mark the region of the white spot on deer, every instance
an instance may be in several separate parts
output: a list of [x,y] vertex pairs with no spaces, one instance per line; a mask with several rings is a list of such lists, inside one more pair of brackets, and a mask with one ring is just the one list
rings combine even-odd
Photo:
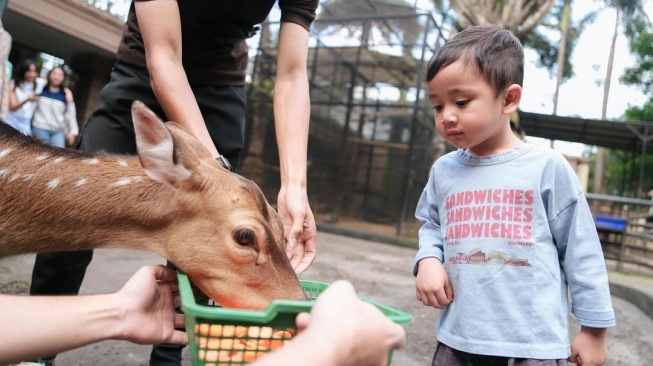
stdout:
[[132,178],[134,182],[136,182],[137,183],[142,181],[143,179],[143,177],[139,176]]
[[54,163],[60,163],[64,161],[66,159],[63,157],[57,157],[54,161]]
[[36,174],[27,174],[23,175],[23,181],[28,181],[33,180],[33,179],[35,175]]
[[0,178],[4,178],[8,173],[8,169],[4,169],[0,170]]
[[44,155],[40,155],[36,157],[37,162],[38,161],[42,161],[47,159],[50,155],[46,155],[48,154]]
[[121,159],[122,160],[118,160],[117,163],[119,166],[126,167],[128,166],[127,162]]
[[58,178],[54,178],[48,182],[47,187],[48,189],[52,189],[56,188],[59,184],[59,182],[60,182]]
[[85,184],[86,184],[87,180],[84,178],[82,178],[78,180],[75,184],[76,187],[79,187]]
[[0,152],[0,158],[2,158],[8,155],[12,150],[11,148],[7,148],[1,151]]
[[109,187],[120,187],[125,186],[131,183],[131,178],[122,178],[117,181],[111,184]]
[[95,165],[99,164],[100,160],[96,158],[93,158],[89,159],[84,159],[83,162],[90,165]]

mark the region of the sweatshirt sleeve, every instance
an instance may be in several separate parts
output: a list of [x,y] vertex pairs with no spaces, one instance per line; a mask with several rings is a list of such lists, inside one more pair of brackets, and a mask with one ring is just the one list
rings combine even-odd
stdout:
[[67,123],[67,133],[72,134],[77,136],[79,133],[79,129],[77,121],[75,102],[70,102],[72,103],[67,104],[67,108],[65,114],[65,119]]
[[440,219],[438,206],[436,200],[436,191],[435,189],[433,168],[432,167],[430,176],[417,205],[416,212],[416,218],[423,224],[418,232],[419,242],[419,248],[413,264],[413,274],[417,275],[419,261],[425,258],[433,257],[437,258],[442,262],[444,257],[443,248],[443,239],[441,233]]
[[572,185],[565,188],[559,187],[554,191],[553,196],[567,195],[553,200],[563,204],[562,209],[553,211],[554,216],[550,221],[550,225],[556,244],[559,258],[564,277],[569,287],[571,295],[571,311],[582,326],[601,328],[611,327],[615,325],[615,317],[611,302],[607,272],[601,246],[591,212],[575,175],[566,174],[556,174],[558,179],[556,186],[560,185],[560,180],[565,180]]

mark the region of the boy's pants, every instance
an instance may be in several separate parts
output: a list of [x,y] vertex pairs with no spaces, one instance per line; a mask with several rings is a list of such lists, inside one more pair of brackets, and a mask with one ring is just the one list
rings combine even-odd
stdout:
[[[144,103],[165,121],[167,120],[151,88],[149,76],[146,68],[138,67],[119,61],[114,65],[110,81],[101,91],[97,107],[84,127],[77,145],[78,150],[89,152],[101,151],[117,154],[136,155],[136,145],[131,113],[132,101],[139,100]],[[244,86],[203,86],[199,85],[192,88],[211,137],[219,152],[226,157],[234,168],[238,167],[239,155],[244,146],[246,100]],[[93,251],[89,251],[37,254],[30,290],[30,295],[51,295],[78,294],[87,267],[91,261]],[[181,346],[166,347],[159,351],[155,345],[152,354],[151,365],[180,365],[180,362],[158,362],[159,359],[177,360],[181,358]],[[168,353],[172,348],[172,355],[164,356]]]
[[442,343],[439,342],[432,362],[432,366],[567,366],[567,360],[558,360],[554,359],[546,360],[502,357],[498,356],[478,355],[468,353],[453,349]]

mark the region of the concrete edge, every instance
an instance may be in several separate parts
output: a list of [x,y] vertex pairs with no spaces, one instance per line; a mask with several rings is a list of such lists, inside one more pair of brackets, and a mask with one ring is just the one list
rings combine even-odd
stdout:
[[389,244],[416,249],[418,248],[418,240],[410,240],[394,236],[369,232],[348,228],[323,222],[316,222],[317,230],[329,233],[351,237],[371,241]]
[[623,299],[631,303],[637,307],[650,317],[653,317],[653,298],[649,295],[645,293],[634,288],[622,285],[618,283],[610,282],[610,291],[612,295]]

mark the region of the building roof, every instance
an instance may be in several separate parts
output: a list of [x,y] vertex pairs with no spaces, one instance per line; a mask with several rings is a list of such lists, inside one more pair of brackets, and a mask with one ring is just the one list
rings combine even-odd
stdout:
[[[555,140],[561,140],[624,150],[641,152],[643,143],[653,139],[653,122],[644,122],[622,121],[587,119],[576,117],[568,117],[519,111],[519,124],[528,136],[532,136]],[[653,152],[653,142],[647,144],[646,152]]]

